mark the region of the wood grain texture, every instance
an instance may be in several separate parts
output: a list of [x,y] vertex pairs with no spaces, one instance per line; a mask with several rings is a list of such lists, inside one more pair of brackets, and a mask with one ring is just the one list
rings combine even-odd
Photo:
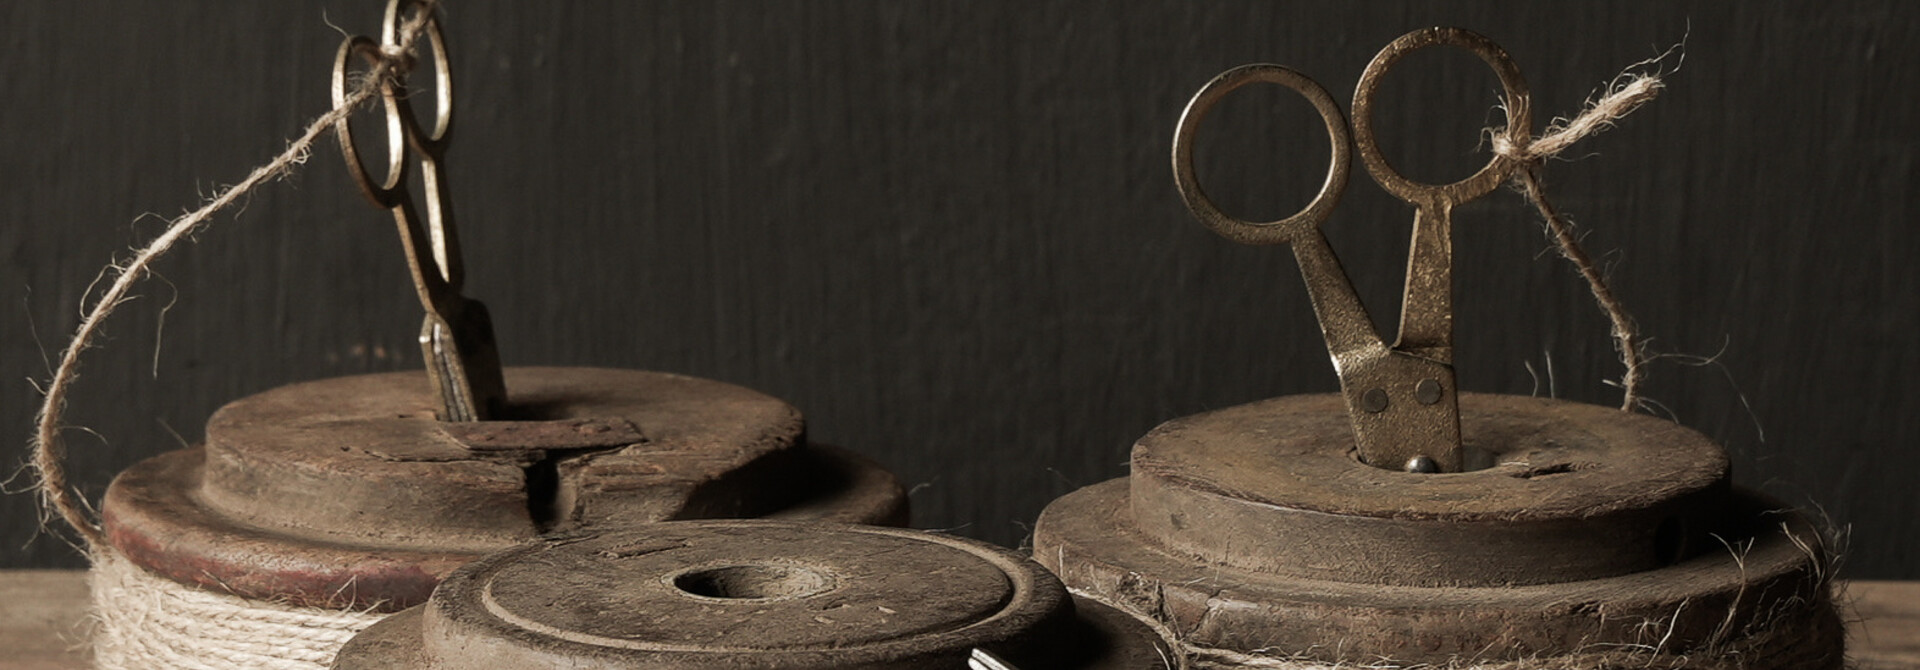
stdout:
[[1849,585],[1853,618],[1850,627],[1850,643],[1858,670],[1901,670],[1920,667],[1920,613],[1916,613],[1915,603],[1920,603],[1920,582],[1854,582]]
[[56,670],[90,668],[91,664],[86,645],[88,630],[86,622],[89,594],[85,572],[71,570],[0,570],[0,601],[7,604],[0,608],[0,647],[6,650],[5,658],[0,660],[0,666],[16,670]]
[[[812,437],[871,454],[914,484],[917,524],[1015,545],[1048,499],[1122,473],[1129,443],[1166,418],[1285,393],[1332,390],[1336,384],[1289,253],[1236,246],[1204,231],[1181,207],[1166,163],[1171,132],[1184,100],[1213,74],[1242,62],[1280,61],[1347,92],[1374,51],[1405,30],[1438,23],[1470,27],[1505,45],[1530,79],[1541,116],[1570,111],[1620,68],[1686,38],[1686,62],[1663,97],[1546,171],[1559,205],[1582,224],[1658,352],[1715,357],[1712,366],[1677,357],[1655,364],[1650,396],[1733,451],[1736,479],[1823,510],[1854,537],[1846,566],[1854,577],[1920,578],[1920,515],[1915,515],[1920,359],[1904,347],[1920,327],[1914,197],[1920,10],[1892,0],[1812,3],[1022,2],[680,2],[638,3],[449,3],[460,120],[449,163],[474,295],[493,310],[506,363],[635,367],[712,377],[780,395],[807,412]],[[339,33],[375,30],[380,1],[108,3],[26,0],[0,7],[0,291],[0,416],[17,464],[46,367],[100,266],[159,229],[159,220],[261,161],[327,105],[327,75]],[[414,304],[390,224],[355,194],[331,147],[168,260],[89,358],[73,404],[72,467],[89,496],[133,461],[198,438],[208,413],[236,396],[315,377],[417,367]],[[1516,195],[1502,191],[1456,214],[1458,361],[1462,388],[1613,403],[1616,369],[1601,317]],[[1282,94],[1231,99],[1200,139],[1201,177],[1234,213],[1277,215],[1303,203],[1326,163],[1308,108]],[[1382,144],[1417,177],[1465,174],[1494,96],[1492,74],[1451,54],[1411,59],[1380,100]],[[1379,324],[1393,324],[1410,212],[1358,174],[1328,232]],[[0,496],[0,566],[73,566],[75,553],[37,530],[31,496]]]

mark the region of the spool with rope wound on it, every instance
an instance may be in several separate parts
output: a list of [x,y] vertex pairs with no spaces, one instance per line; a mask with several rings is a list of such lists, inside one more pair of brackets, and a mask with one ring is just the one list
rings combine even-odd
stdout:
[[[1175,135],[1176,180],[1198,219],[1239,242],[1283,241],[1294,245],[1346,394],[1276,398],[1168,421],[1134,444],[1131,476],[1081,489],[1049,504],[1034,528],[1034,556],[1075,590],[1156,621],[1171,631],[1196,667],[1322,669],[1342,667],[1825,670],[1842,667],[1844,638],[1829,590],[1828,558],[1819,533],[1801,515],[1731,484],[1728,458],[1711,440],[1676,424],[1621,411],[1548,399],[1456,393],[1445,354],[1450,353],[1450,288],[1438,281],[1451,239],[1423,226],[1445,218],[1449,189],[1489,189],[1508,177],[1521,158],[1502,154],[1470,180],[1439,188],[1407,183],[1370,148],[1370,98],[1386,68],[1409,50],[1435,44],[1466,45],[1495,67],[1507,89],[1506,110],[1525,110],[1526,93],[1510,60],[1487,39],[1455,29],[1428,29],[1395,40],[1370,63],[1355,94],[1356,138],[1377,180],[1418,207],[1405,308],[1447,327],[1422,336],[1442,346],[1407,349],[1407,317],[1391,354],[1408,353],[1442,377],[1421,378],[1369,367],[1382,348],[1318,228],[1345,179],[1345,124],[1325,92],[1302,75],[1272,64],[1231,69],[1196,94]],[[1304,213],[1269,225],[1230,220],[1208,201],[1191,174],[1193,125],[1226,90],[1256,78],[1289,86],[1317,103],[1335,140],[1327,188]],[[1455,405],[1457,439],[1413,418],[1390,416],[1389,408]],[[1360,417],[1386,417],[1384,429],[1410,437],[1379,451],[1378,430]],[[1504,135],[1524,137],[1524,114],[1515,112]]]
[[[663,373],[582,368],[507,368],[506,379],[515,393],[505,412],[522,420],[454,424],[434,420],[436,401],[419,372],[330,379],[283,387],[231,403],[208,421],[206,445],[165,453],[135,465],[113,480],[101,508],[107,542],[96,559],[145,576],[118,590],[94,592],[104,625],[95,640],[104,668],[148,668],[156,658],[198,654],[197,668],[249,668],[259,659],[229,661],[220,641],[237,638],[287,652],[289,668],[324,668],[325,662],[298,661],[310,645],[339,646],[345,636],[315,640],[298,620],[343,618],[360,626],[425,600],[442,577],[465,562],[550,532],[713,516],[751,516],[889,524],[906,522],[905,494],[891,474],[850,451],[805,442],[800,413],[778,399],[720,382]],[[230,612],[187,627],[169,625],[164,617],[127,617],[129,601],[207,599]]]
[[1727,459],[1717,446],[1691,430],[1657,419],[1589,405],[1544,399],[1470,394],[1463,398],[1463,436],[1485,468],[1452,474],[1416,474],[1375,468],[1356,461],[1335,395],[1287,396],[1169,421],[1142,438],[1133,449],[1133,476],[1087,487],[1049,504],[1036,525],[1033,555],[1075,590],[1160,621],[1193,650],[1330,665],[1366,661],[1397,664],[1498,663],[1570,657],[1604,648],[1653,650],[1633,657],[1649,667],[1706,668],[1765,649],[1745,666],[1748,670],[1839,668],[1841,637],[1826,587],[1821,536],[1797,513],[1728,485]]
[[901,529],[759,520],[673,521],[625,530],[552,537],[478,560],[451,574],[427,604],[398,614],[362,632],[340,652],[336,670],[447,670],[472,667],[641,669],[654,668],[759,668],[767,670],[909,669],[964,669],[977,648],[1019,668],[1064,670],[1179,669],[1168,645],[1148,624],[1099,603],[1071,596],[1045,568],[1010,551],[971,540]]
[[[890,473],[849,451],[806,442],[801,414],[783,401],[729,384],[666,373],[582,368],[499,368],[484,307],[459,295],[460,265],[437,165],[446,137],[446,57],[431,2],[392,1],[382,44],[349,37],[335,70],[335,103],[347,106],[345,63],[358,56],[371,56],[377,83],[390,121],[390,177],[371,197],[395,214],[427,317],[421,333],[428,371],[326,379],[275,389],[229,403],[208,420],[206,444],[149,458],[115,477],[100,508],[102,582],[120,585],[95,591],[101,610],[156,599],[193,603],[214,615],[184,627],[177,617],[124,617],[110,610],[96,644],[107,667],[322,668],[342,639],[305,635],[302,621],[332,621],[343,631],[426,600],[441,578],[465,562],[550,532],[717,516],[761,516],[860,523],[905,524],[905,493]],[[425,34],[442,84],[440,121],[430,136],[413,124],[398,61]],[[419,149],[427,191],[424,220],[404,191],[406,147]],[[350,164],[360,170],[350,138],[342,133]]]
[[514,394],[504,411],[523,420],[448,424],[434,419],[436,400],[419,372],[328,379],[282,387],[230,403],[208,420],[206,445],[159,455],[124,471],[109,488],[101,510],[108,542],[132,563],[174,580],[252,598],[331,608],[394,611],[422,602],[442,574],[467,561],[553,531],[684,518],[767,516],[894,524],[905,522],[905,500],[895,479],[868,460],[841,449],[805,443],[801,414],[784,402],[741,387],[681,375],[588,368],[508,368],[506,378]]

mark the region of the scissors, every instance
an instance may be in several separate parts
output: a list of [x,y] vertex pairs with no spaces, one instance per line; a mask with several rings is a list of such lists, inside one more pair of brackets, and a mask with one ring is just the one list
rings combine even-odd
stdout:
[[[442,162],[450,138],[452,102],[451,76],[446,47],[432,6],[419,0],[391,0],[386,10],[381,42],[358,36],[348,38],[338,50],[332,81],[332,95],[336,107],[344,103],[348,93],[348,70],[354,57],[378,65],[384,52],[397,52],[404,19],[425,21],[422,30],[430,45],[437,83],[434,95],[436,110],[433,132],[422,129],[412,109],[403,73],[396,72],[379,83],[387,123],[388,165],[385,179],[376,183],[363,164],[349,123],[344,117],[334,125],[348,168],[362,191],[375,205],[390,210],[396,222],[418,296],[426,312],[420,340],[430,376],[441,401],[442,421],[485,421],[506,396],[490,318],[483,304],[460,295],[464,275]],[[421,213],[407,182],[413,167],[420,169],[425,215]]]
[[[1294,251],[1340,382],[1361,460],[1377,467],[1420,472],[1459,472],[1462,465],[1457,387],[1452,362],[1451,209],[1488,193],[1511,176],[1519,163],[1497,154],[1475,174],[1452,184],[1430,185],[1408,179],[1391,167],[1379,148],[1372,126],[1373,101],[1383,77],[1403,56],[1428,46],[1449,45],[1467,49],[1493,68],[1505,92],[1506,134],[1523,143],[1530,131],[1529,93],[1517,67],[1502,49],[1483,36],[1457,28],[1429,28],[1402,35],[1373,57],[1355,88],[1352,131],[1336,103],[1320,85],[1296,70],[1273,64],[1250,64],[1223,72],[1198,90],[1177,125],[1172,157],[1176,183],[1189,209],[1212,231],[1242,244],[1289,244]],[[1333,149],[1326,182],[1302,211],[1279,221],[1251,222],[1226,215],[1200,188],[1193,165],[1193,139],[1198,124],[1218,101],[1236,89],[1257,82],[1282,85],[1304,95],[1322,116]],[[1367,170],[1385,190],[1415,207],[1397,342],[1389,347],[1380,336],[1319,226],[1330,216],[1346,184],[1351,159],[1350,136]]]

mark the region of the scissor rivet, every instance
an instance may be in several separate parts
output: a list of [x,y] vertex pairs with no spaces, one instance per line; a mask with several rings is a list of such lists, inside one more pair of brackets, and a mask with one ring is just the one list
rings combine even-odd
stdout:
[[1417,384],[1415,391],[1415,397],[1418,402],[1424,405],[1432,405],[1440,401],[1444,389],[1438,380],[1429,378],[1421,381]]
[[1409,459],[1405,465],[1405,471],[1412,473],[1430,474],[1439,472],[1439,468],[1437,462],[1433,459],[1424,455],[1420,455]]
[[1378,413],[1384,411],[1389,405],[1389,397],[1384,389],[1374,388],[1365,392],[1362,397],[1362,408],[1369,413]]

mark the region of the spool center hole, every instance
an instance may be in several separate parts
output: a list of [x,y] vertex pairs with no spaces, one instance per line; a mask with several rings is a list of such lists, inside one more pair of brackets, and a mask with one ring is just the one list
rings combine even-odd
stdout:
[[675,587],[689,594],[708,598],[729,599],[796,599],[830,590],[834,583],[832,577],[823,571],[801,566],[770,564],[725,566],[696,569],[675,576],[672,581]]

